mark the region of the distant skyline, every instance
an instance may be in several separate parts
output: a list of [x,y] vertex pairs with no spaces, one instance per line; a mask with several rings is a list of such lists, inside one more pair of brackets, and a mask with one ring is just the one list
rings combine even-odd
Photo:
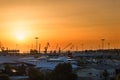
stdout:
[[105,48],[108,48],[108,43],[110,43],[110,47],[113,48],[120,48],[120,0],[0,0],[0,41],[3,46],[12,49],[19,48],[23,51],[25,51],[35,46],[35,37],[39,37],[39,43],[43,44],[42,48],[43,47],[44,47],[47,42],[50,42],[53,47],[55,48],[56,44],[59,44],[61,48],[62,47],[63,47],[71,42],[77,47],[78,45],[80,50],[81,50],[81,44],[84,44],[84,49],[97,49],[101,47],[101,39],[105,38]]

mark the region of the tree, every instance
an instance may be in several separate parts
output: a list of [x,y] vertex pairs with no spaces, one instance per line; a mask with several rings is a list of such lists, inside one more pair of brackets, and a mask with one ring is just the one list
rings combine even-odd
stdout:
[[26,67],[22,62],[22,64],[19,69],[20,76],[21,75],[25,75],[26,73]]
[[109,76],[109,74],[107,70],[104,70],[103,74],[104,80],[108,80]]
[[44,80],[44,76],[39,70],[34,68],[30,68],[28,72],[29,80]]
[[0,74],[0,80],[10,80],[9,76],[5,74]]
[[116,77],[116,80],[120,80],[120,75],[119,73]]
[[120,74],[120,68],[118,69],[116,69],[116,75]]
[[77,75],[72,72],[72,67],[70,63],[61,63],[63,64],[58,64],[52,72],[51,75],[51,80],[75,80],[77,77]]
[[5,68],[5,73],[9,75],[11,75],[12,71],[11,70],[11,66],[7,64],[6,64],[4,68]]

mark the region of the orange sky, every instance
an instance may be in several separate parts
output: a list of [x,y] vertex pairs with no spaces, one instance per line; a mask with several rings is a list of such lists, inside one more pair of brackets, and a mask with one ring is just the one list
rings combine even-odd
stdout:
[[110,42],[111,44],[111,48],[116,48],[120,47],[120,0],[0,0],[0,40],[2,44],[4,47],[8,47],[11,49],[15,49],[17,43],[19,48],[26,50],[30,49],[32,44],[35,45],[35,41],[34,37],[38,36],[39,38],[39,42],[45,46],[46,42],[50,42],[51,44],[54,48],[57,43],[62,47],[72,42],[75,46],[79,46],[80,50],[81,48],[81,44],[84,44],[84,48],[87,49],[92,49],[99,48],[100,45],[101,47],[101,43],[100,39],[105,38],[106,46],[107,48],[107,43]]

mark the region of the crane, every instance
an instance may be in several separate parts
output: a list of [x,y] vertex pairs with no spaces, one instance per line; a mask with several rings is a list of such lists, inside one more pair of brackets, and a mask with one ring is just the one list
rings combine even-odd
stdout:
[[49,42],[47,42],[46,46],[43,48],[45,49],[44,53],[47,54],[48,49],[50,46]]
[[1,51],[5,51],[3,50],[5,49],[2,45],[0,41],[0,47]]
[[70,50],[73,50],[74,49],[74,45],[71,45],[70,48]]
[[55,48],[53,52],[53,53],[57,53],[56,52],[58,48],[58,43],[57,43]]
[[73,44],[71,43],[67,44],[62,50],[62,51],[66,49],[67,48]]

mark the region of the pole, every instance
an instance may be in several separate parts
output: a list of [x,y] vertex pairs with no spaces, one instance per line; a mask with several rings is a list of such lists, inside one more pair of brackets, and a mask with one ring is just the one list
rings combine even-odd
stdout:
[[39,46],[39,52],[40,54],[41,45],[40,43]]
[[110,49],[110,43],[108,43],[108,49]]
[[104,43],[105,39],[101,39],[102,43],[102,51],[104,48]]
[[35,36],[36,42],[36,51],[38,48],[38,39],[40,38],[36,37]]

